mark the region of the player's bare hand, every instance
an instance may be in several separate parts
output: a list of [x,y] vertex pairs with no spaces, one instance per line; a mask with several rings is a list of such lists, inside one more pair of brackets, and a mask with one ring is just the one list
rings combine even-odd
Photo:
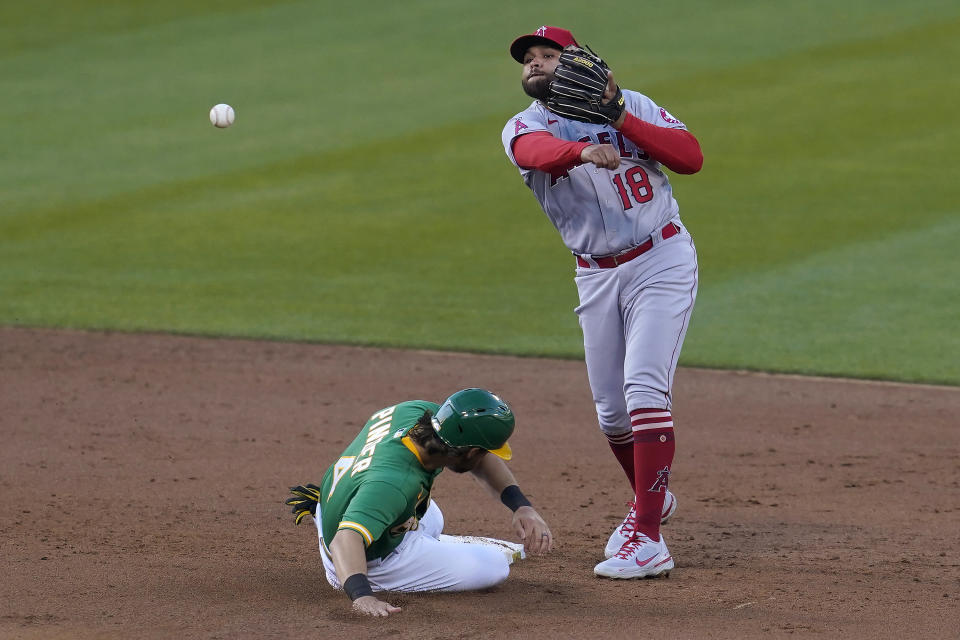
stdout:
[[528,506],[522,506],[515,511],[513,517],[513,525],[527,552],[538,556],[553,549],[553,537],[548,526],[536,510]]
[[368,595],[357,598],[352,605],[353,610],[359,613],[375,617],[386,617],[394,613],[400,612],[401,608],[380,600],[372,595]]
[[620,161],[620,157],[618,153],[611,144],[596,144],[584,148],[580,155],[582,163],[593,163],[597,168],[614,169],[619,167]]
[[602,97],[602,102],[607,103],[614,98],[618,90],[618,86],[614,79],[613,72],[608,69],[608,81]]

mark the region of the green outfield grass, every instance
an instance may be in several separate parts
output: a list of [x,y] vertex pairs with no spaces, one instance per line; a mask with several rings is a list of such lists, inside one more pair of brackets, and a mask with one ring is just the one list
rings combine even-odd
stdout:
[[[955,176],[960,135],[955,113],[960,83],[952,68],[960,56],[960,6],[953,2],[672,2],[667,12],[609,2],[551,2],[549,11],[528,5],[457,2],[368,2],[353,7],[314,2],[90,2],[5,3],[0,15],[0,324],[190,333],[576,357],[582,354],[570,255],[503,154],[499,130],[528,101],[519,90],[519,67],[505,51],[514,36],[545,23],[568,26],[609,61],[622,85],[645,92],[686,122],[701,141],[707,161],[700,175],[672,177],[684,220],[696,237],[701,264],[700,294],[682,364],[960,384],[959,296],[960,190]],[[206,113],[218,101],[234,105],[238,122],[228,130],[213,129]]]

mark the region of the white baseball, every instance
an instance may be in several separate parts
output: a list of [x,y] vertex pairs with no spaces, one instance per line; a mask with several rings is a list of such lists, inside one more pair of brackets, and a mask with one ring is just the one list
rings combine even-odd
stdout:
[[234,109],[228,104],[221,103],[214,106],[210,111],[209,115],[211,123],[218,128],[226,128],[233,124],[235,117]]

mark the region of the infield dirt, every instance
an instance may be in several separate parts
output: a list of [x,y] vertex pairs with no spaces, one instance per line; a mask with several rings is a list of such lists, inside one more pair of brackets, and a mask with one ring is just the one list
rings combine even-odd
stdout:
[[[680,508],[663,533],[678,564],[669,579],[618,582],[592,576],[608,534],[625,513],[630,490],[596,425],[583,362],[237,340],[0,328],[0,533],[3,537],[0,638],[582,638],[746,638],[807,635],[829,638],[948,638],[960,630],[960,482],[959,389],[689,369],[677,373],[674,404],[678,443],[671,484]],[[404,611],[387,619],[358,618],[324,579],[313,527],[295,527],[283,502],[291,485],[317,481],[371,413],[397,401],[419,398],[437,401],[466,386],[487,387],[505,396],[518,415],[512,470],[553,529],[559,545],[551,555],[519,561],[501,587],[478,593],[389,596]],[[508,511],[470,478],[445,472],[433,492],[446,517],[447,532],[512,538]]]

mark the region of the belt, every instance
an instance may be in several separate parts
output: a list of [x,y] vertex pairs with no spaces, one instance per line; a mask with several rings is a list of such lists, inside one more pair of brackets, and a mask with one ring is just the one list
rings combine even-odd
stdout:
[[[606,269],[616,267],[632,260],[652,249],[654,243],[652,236],[642,243],[624,252],[613,256],[599,257],[591,257],[591,260],[596,263],[596,267]],[[663,241],[679,233],[680,229],[675,223],[670,222],[661,229],[661,234]],[[578,266],[582,268],[593,268],[589,261],[578,254],[576,257]]]

